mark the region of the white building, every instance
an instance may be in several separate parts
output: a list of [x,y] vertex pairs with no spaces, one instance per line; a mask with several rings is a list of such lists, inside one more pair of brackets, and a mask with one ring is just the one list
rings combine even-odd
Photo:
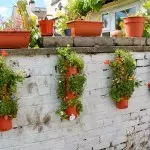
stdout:
[[[124,17],[128,15],[126,14],[134,14],[142,8],[142,4],[141,4],[140,0],[120,0],[116,1],[112,0],[107,0],[106,4],[103,7],[100,11],[100,12],[93,14],[92,15],[90,18],[90,20],[99,20],[104,22],[103,35],[108,36],[110,36],[110,32],[116,29],[120,29],[119,24],[123,16]],[[67,4],[69,0],[45,0],[46,7],[47,11],[48,14],[52,14],[55,18],[56,14],[56,11],[65,7]]]

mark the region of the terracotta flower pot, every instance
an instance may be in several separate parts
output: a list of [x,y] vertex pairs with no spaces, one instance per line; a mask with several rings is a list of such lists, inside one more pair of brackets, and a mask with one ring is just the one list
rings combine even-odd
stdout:
[[119,109],[124,109],[128,108],[128,99],[124,97],[122,97],[120,102],[116,102],[116,107]]
[[[77,112],[76,107],[68,107],[65,111],[65,112],[68,116],[69,118],[67,119],[71,120],[75,120],[73,119],[77,118]],[[72,117],[72,118],[71,119],[71,117]]]
[[147,84],[148,89],[150,89],[150,83]]
[[54,20],[40,20],[39,23],[40,33],[41,31],[42,36],[52,36],[53,34],[53,30]]
[[68,28],[72,29],[71,30],[71,35],[74,36],[83,36],[87,37],[94,36],[100,36],[102,32],[103,22],[86,21],[84,21],[86,20],[75,20],[77,21],[72,21],[67,23]]
[[30,31],[0,31],[0,48],[10,49],[19,48],[27,48],[29,44],[30,40]]
[[126,33],[126,36],[129,37],[142,37],[144,29],[145,19],[146,21],[145,17],[135,16],[136,17],[132,17],[124,18],[124,25]]
[[7,131],[11,129],[12,129],[12,119],[8,117],[0,117],[0,132]]
[[67,71],[65,75],[67,76],[65,77],[69,77],[78,73],[77,68],[73,66],[69,66],[67,69]]
[[67,93],[66,91],[65,101],[68,101],[76,98],[76,94],[72,92],[68,91]]

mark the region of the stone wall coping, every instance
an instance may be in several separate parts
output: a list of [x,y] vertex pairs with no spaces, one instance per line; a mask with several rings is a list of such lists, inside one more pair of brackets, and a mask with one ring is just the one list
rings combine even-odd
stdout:
[[[72,47],[70,48],[74,50],[78,53],[90,54],[105,53],[114,53],[116,49],[123,49],[135,52],[150,52],[150,46],[99,46],[97,45],[93,47]],[[33,49],[29,48],[31,49],[24,48],[26,49],[5,49],[6,52],[8,52],[9,56],[15,56],[13,55],[22,56],[26,56],[43,55],[56,55],[57,53],[57,47],[52,47],[50,48],[45,48]]]

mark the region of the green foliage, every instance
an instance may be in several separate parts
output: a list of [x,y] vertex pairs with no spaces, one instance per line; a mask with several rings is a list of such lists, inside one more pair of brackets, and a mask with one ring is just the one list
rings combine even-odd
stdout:
[[74,1],[70,1],[69,5],[67,7],[67,15],[69,16],[69,20],[75,20],[80,18],[85,17],[89,14],[88,13],[92,12],[99,11],[101,7],[102,7],[105,2],[105,0],[93,0],[95,1],[91,0],[72,0]]
[[60,74],[64,74],[66,71],[68,66],[73,66],[77,67],[79,72],[81,73],[83,70],[84,66],[84,62],[82,58],[75,52],[71,51],[70,47],[68,46],[69,47],[62,48],[58,48],[58,60],[57,67],[58,71]]
[[[7,66],[6,61],[4,57],[0,56],[0,115],[12,115],[10,116],[15,117],[18,109],[17,103],[14,99],[14,101],[12,101],[12,97],[15,92],[16,92],[17,88],[17,82],[22,82],[24,78],[22,74],[20,73],[22,72],[18,72],[18,73],[13,71],[12,69]],[[6,99],[7,96],[7,101]]]
[[143,5],[143,6],[145,9],[143,13],[141,14],[146,17],[146,23],[145,23],[143,36],[146,37],[150,37],[150,0],[147,0]]
[[65,81],[64,77],[59,77],[58,80],[58,87],[57,91],[58,95],[58,98],[64,99],[65,95],[65,90],[66,92],[65,87],[66,89],[65,85]]
[[72,92],[74,92],[78,95],[76,96],[79,97],[82,95],[84,89],[84,85],[86,81],[86,79],[85,75],[79,74],[75,75],[70,77],[68,83],[69,81],[69,85],[68,90]]
[[13,118],[15,118],[17,114],[18,110],[18,105],[17,100],[6,100],[8,101],[4,100],[6,101],[0,101],[0,116],[9,116]]
[[67,119],[68,117],[68,116],[65,112],[66,108],[67,110],[67,105],[64,101],[62,102],[61,103],[61,104],[58,109],[57,108],[56,114],[60,116],[61,120]]
[[29,47],[33,48],[37,48],[42,46],[42,38],[40,34],[39,30],[36,25],[36,20],[35,16],[32,16],[30,17],[27,10],[27,1],[25,0],[18,0],[17,4],[18,12],[21,17],[23,24],[24,29],[27,30],[31,31],[30,40],[30,42]]
[[69,22],[69,19],[67,15],[63,13],[59,12],[58,11],[57,17],[58,15],[58,18],[55,22],[55,23],[57,27],[57,32],[61,34],[61,35],[65,35],[64,30],[67,29],[68,29],[67,26],[67,22]]
[[116,50],[115,54],[115,58],[113,62],[110,63],[110,66],[112,70],[113,74],[113,78],[112,85],[110,91],[110,95],[114,101],[115,101],[119,102],[121,97],[131,98],[129,97],[131,97],[133,92],[134,92],[135,87],[139,87],[140,85],[140,81],[136,80],[134,76],[135,75],[136,63],[134,59],[132,57],[131,53],[127,51],[123,50]]

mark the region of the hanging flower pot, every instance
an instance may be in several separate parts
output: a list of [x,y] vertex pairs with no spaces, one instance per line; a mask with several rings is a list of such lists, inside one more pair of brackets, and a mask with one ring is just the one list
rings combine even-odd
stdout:
[[30,31],[0,31],[0,48],[4,48],[6,49],[11,48],[9,49],[20,48],[27,48],[30,42]]
[[52,36],[53,34],[53,30],[54,20],[40,20],[39,23],[40,33],[41,31],[42,36]]
[[65,112],[68,116],[69,121],[70,120],[73,120],[77,118],[77,112],[76,107],[70,107],[72,106],[68,107],[65,111]]
[[126,97],[122,97],[120,102],[116,102],[116,107],[119,109],[124,109],[128,108],[128,99]]
[[145,17],[137,16],[133,16],[135,17],[130,17],[124,18],[124,25],[126,33],[126,36],[129,37],[142,37],[144,29],[145,19]]
[[66,75],[65,73],[66,77],[69,77],[78,73],[77,68],[73,66],[68,66],[67,68]]
[[11,129],[12,129],[12,119],[11,118],[7,116],[3,117],[4,116],[0,116],[0,132],[7,131]]
[[66,92],[65,102],[66,101],[68,101],[76,98],[76,94],[73,92],[70,91]]
[[80,20],[77,20],[69,22],[67,24],[68,28],[70,28],[71,30],[71,35],[74,36],[83,36],[87,37],[94,36],[100,36],[102,32],[103,22],[90,21]]

